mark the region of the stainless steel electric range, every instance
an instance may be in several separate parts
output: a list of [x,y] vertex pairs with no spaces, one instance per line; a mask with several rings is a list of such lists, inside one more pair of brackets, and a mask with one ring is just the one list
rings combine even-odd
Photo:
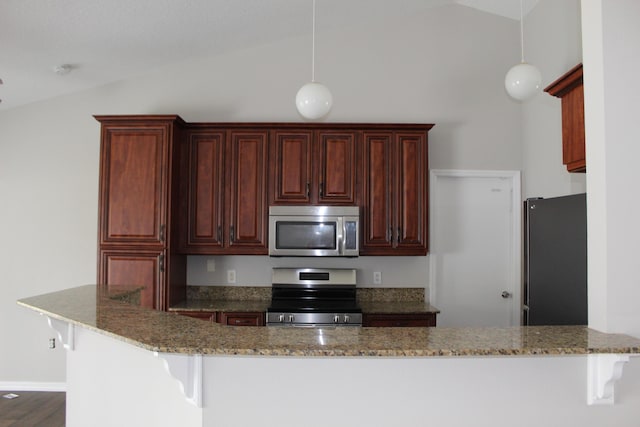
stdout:
[[356,302],[356,269],[351,269],[273,268],[272,273],[272,300],[267,312],[267,325],[294,326],[362,326],[362,311]]

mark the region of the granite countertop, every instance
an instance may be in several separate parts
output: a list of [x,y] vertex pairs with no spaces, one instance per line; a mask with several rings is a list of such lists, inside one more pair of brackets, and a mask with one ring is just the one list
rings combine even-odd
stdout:
[[[203,311],[220,312],[265,312],[270,305],[271,287],[249,286],[234,287],[230,286],[188,286],[187,300],[172,306],[168,311],[188,311],[199,312]],[[424,288],[357,288],[358,302],[365,314],[371,313],[382,314],[392,313],[397,314],[437,313],[441,311],[424,301]]]
[[213,299],[211,300],[188,300],[178,304],[176,304],[169,308],[169,311],[194,312],[265,312],[270,304],[270,300],[235,300]]
[[360,301],[359,304],[363,312],[367,314],[412,314],[435,313],[439,313],[440,310],[423,301]]
[[341,327],[325,328],[265,327],[231,327],[178,315],[139,307],[110,295],[97,294],[95,284],[18,300],[18,304],[53,318],[94,331],[151,351],[172,353],[218,355],[305,356],[376,356],[399,357],[462,356],[566,355],[609,353],[631,354],[640,352],[640,340],[626,335],[601,333],[582,326],[487,328],[387,328]]

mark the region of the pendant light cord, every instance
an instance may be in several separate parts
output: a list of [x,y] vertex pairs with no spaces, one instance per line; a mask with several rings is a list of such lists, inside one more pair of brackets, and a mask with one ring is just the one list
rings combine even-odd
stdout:
[[524,39],[523,18],[523,0],[520,0],[520,22],[521,42],[521,62],[523,63],[525,62],[524,55]]
[[315,83],[315,32],[316,10],[316,4],[315,0],[313,0],[312,3],[312,10],[313,8],[312,15],[312,72],[311,81]]

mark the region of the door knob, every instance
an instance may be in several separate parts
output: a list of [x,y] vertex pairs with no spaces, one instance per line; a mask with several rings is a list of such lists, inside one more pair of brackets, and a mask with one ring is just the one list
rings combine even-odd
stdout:
[[511,293],[507,291],[503,291],[501,294],[502,298],[505,298],[506,299],[511,297],[512,295]]

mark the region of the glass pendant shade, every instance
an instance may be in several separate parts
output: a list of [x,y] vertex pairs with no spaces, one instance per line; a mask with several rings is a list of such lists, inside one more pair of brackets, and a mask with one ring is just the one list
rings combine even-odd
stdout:
[[308,119],[318,119],[324,116],[330,111],[333,101],[332,95],[328,88],[320,83],[314,82],[310,82],[301,87],[297,93],[296,98],[296,106],[299,113],[304,117]]
[[525,62],[524,51],[524,25],[523,0],[520,0],[520,36],[521,62],[510,69],[505,76],[505,88],[509,96],[519,101],[524,101],[533,97],[540,89],[542,79],[540,71],[534,66]]
[[505,88],[509,95],[516,100],[523,101],[531,98],[538,92],[541,86],[541,73],[535,66],[523,62],[512,67],[507,73],[505,77]]

